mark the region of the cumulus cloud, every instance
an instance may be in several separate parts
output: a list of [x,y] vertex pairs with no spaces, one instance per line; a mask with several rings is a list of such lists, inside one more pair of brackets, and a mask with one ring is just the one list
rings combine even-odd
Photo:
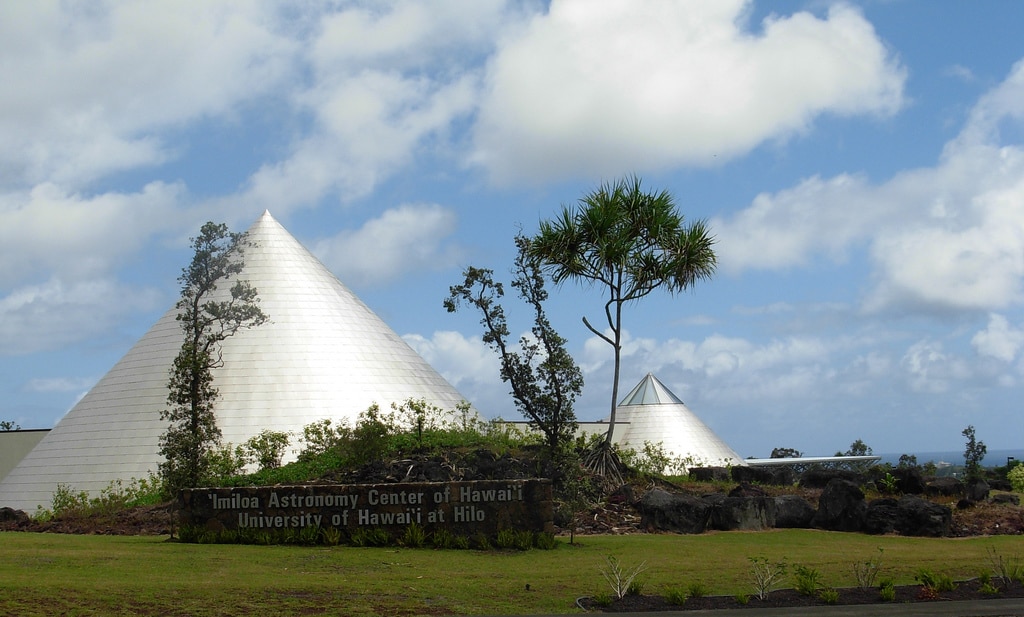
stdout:
[[660,169],[678,165],[706,164],[741,155],[767,140],[778,139],[804,131],[819,114],[890,114],[902,107],[905,72],[861,14],[847,5],[835,5],[823,19],[803,12],[787,17],[771,16],[762,23],[759,33],[742,27],[749,2],[738,0],[681,4],[555,0],[546,14],[536,15],[520,33],[504,39],[490,65],[475,132],[473,162],[484,167],[497,182],[551,180],[569,175],[620,174],[623,169]]
[[988,323],[986,328],[976,333],[971,340],[972,345],[979,355],[991,357],[1007,362],[1012,362],[1024,344],[1024,329],[1012,327],[1005,316],[997,314],[990,314]]
[[1022,99],[1014,94],[1024,91],[1024,65],[1018,64],[1006,81],[980,100],[960,134],[946,146],[936,167],[904,171],[875,186],[862,176],[843,174],[830,179],[810,178],[790,189],[758,196],[749,207],[732,217],[713,220],[722,270],[735,273],[751,269],[782,269],[804,266],[822,258],[842,263],[856,249],[867,249],[873,268],[873,284],[864,297],[864,310],[985,311],[1002,309],[1024,301],[1024,149],[1016,145],[998,145],[1000,123],[1024,118]]
[[0,68],[0,145],[0,182],[30,184],[46,181],[75,186],[111,172],[159,163],[174,155],[173,146],[152,132],[156,128],[168,129],[205,116],[230,112],[240,101],[272,91],[292,66],[293,43],[269,29],[274,20],[264,4],[184,3],[166,0],[143,4],[115,3],[69,5],[61,3],[4,4],[0,9],[0,53],[6,60]]
[[119,260],[139,250],[156,233],[180,227],[175,213],[183,199],[182,186],[153,182],[136,193],[108,193],[92,196],[68,192],[51,183],[43,183],[26,192],[17,192],[0,195],[0,214],[5,222],[0,227],[0,286],[32,279],[45,272],[68,278],[91,277],[103,274]]
[[342,280],[354,285],[380,284],[414,271],[443,269],[455,265],[460,255],[458,249],[447,241],[455,230],[457,222],[455,212],[435,204],[408,204],[387,211],[366,223],[358,230],[344,232],[316,243],[312,251]]
[[20,355],[57,348],[63,345],[88,339],[116,325],[124,316],[145,310],[155,310],[163,297],[153,290],[133,288],[110,280],[102,279],[66,283],[56,278],[43,284],[26,286],[15,290],[0,299],[0,355]]
[[912,345],[906,352],[901,360],[901,366],[906,376],[911,389],[918,392],[941,393],[949,391],[953,382],[967,378],[970,374],[969,368],[963,359],[945,351],[941,343],[929,340],[923,340]]

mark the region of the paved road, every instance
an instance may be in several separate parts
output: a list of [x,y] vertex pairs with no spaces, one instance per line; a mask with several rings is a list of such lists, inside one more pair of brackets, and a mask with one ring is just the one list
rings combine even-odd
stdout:
[[921,602],[906,604],[883,604],[786,608],[752,609],[748,608],[716,610],[701,610],[617,613],[607,613],[619,617],[1024,617],[1024,599],[992,599],[994,600]]

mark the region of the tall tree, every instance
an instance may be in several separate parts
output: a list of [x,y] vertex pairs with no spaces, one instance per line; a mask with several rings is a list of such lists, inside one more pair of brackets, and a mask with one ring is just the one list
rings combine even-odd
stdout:
[[685,225],[683,215],[678,213],[672,196],[667,192],[644,192],[640,177],[632,176],[602,186],[581,198],[577,207],[564,206],[556,219],[542,221],[538,233],[530,243],[530,255],[537,259],[556,284],[568,281],[599,285],[607,295],[604,310],[606,329],[595,327],[585,315],[582,321],[589,330],[614,348],[614,358],[609,427],[605,439],[606,447],[611,445],[615,423],[621,360],[623,306],[646,296],[660,288],[673,294],[688,289],[699,281],[711,278],[718,263],[713,249],[714,239],[702,219]]
[[583,387],[582,373],[565,348],[565,340],[551,326],[543,307],[548,295],[544,287],[544,279],[537,262],[529,256],[529,239],[520,235],[515,238],[518,251],[514,265],[512,286],[533,311],[534,323],[530,336],[522,336],[519,341],[520,352],[510,348],[509,332],[503,308],[498,302],[504,294],[503,283],[493,281],[493,271],[472,267],[465,269],[463,284],[450,287],[450,295],[443,303],[448,312],[455,312],[462,303],[480,310],[484,330],[483,341],[500,356],[500,377],[510,385],[513,398],[517,407],[536,429],[544,435],[546,444],[552,454],[557,454],[563,445],[573,438],[577,425],[572,405]]
[[[170,371],[168,409],[161,411],[161,418],[170,424],[160,440],[160,452],[165,460],[159,468],[167,490],[174,494],[178,489],[197,486],[208,477],[212,453],[220,442],[221,432],[216,422],[214,407],[219,394],[213,383],[213,370],[223,365],[221,343],[242,329],[261,325],[268,319],[260,308],[257,290],[246,281],[236,279],[244,267],[243,257],[245,249],[252,246],[245,233],[230,233],[226,225],[209,222],[201,227],[200,235],[191,240],[195,255],[179,277],[181,297],[177,303],[177,318],[183,334],[183,343]],[[230,285],[228,295],[216,293],[220,285]]]

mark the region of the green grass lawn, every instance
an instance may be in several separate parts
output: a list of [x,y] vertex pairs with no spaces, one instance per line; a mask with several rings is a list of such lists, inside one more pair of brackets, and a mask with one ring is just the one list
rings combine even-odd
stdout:
[[645,593],[659,593],[700,580],[715,595],[751,594],[750,558],[763,557],[816,568],[822,572],[822,584],[838,587],[854,585],[853,563],[875,557],[882,547],[882,576],[909,584],[920,567],[963,580],[990,568],[989,549],[1009,559],[1021,548],[1020,538],[925,539],[801,530],[780,530],[754,533],[735,532],[694,535],[583,536],[572,547],[564,538],[557,550],[518,552],[442,551],[426,549],[178,544],[161,537],[118,537],[0,532],[0,615],[170,615],[174,616],[271,615],[473,615],[574,613],[576,597],[610,592],[601,572],[611,554],[628,570],[646,560],[648,569],[641,576]]

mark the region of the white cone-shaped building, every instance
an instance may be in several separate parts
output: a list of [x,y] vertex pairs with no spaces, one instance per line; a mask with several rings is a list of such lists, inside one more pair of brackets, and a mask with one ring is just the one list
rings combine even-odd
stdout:
[[[221,394],[214,408],[225,442],[240,444],[265,429],[301,434],[303,425],[326,418],[353,420],[374,402],[385,408],[413,397],[449,410],[465,399],[276,221],[267,212],[247,231],[254,245],[245,251],[242,278],[257,288],[260,305],[270,321],[256,328],[240,331],[223,343],[223,367],[214,371],[214,385]],[[159,413],[166,408],[168,372],[183,342],[173,306],[0,483],[0,505],[33,512],[38,505],[49,508],[58,483],[96,495],[114,479],[146,478],[160,463],[158,440],[167,428]]]
[[655,444],[661,443],[666,453],[671,453],[672,457],[684,459],[686,467],[707,466],[743,465],[742,458],[696,416],[683,402],[652,374],[648,374],[619,403],[616,414],[615,442],[621,447],[642,449],[645,441]]

